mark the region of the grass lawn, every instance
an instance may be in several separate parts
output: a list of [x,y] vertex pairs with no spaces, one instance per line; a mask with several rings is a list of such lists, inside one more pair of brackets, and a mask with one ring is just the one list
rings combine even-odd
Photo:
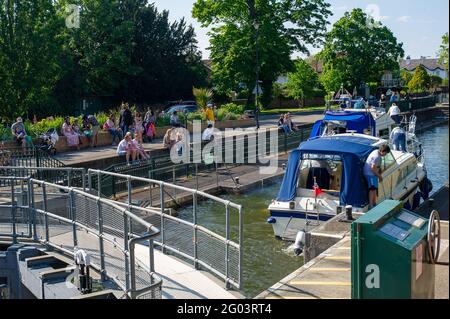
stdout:
[[283,109],[285,108],[279,109],[275,109],[265,110],[261,111],[261,114],[264,115],[269,115],[286,113],[290,112],[291,113],[312,112],[310,111],[323,111],[325,110],[325,106],[320,106],[316,107],[296,108],[291,108],[290,110],[289,108]]

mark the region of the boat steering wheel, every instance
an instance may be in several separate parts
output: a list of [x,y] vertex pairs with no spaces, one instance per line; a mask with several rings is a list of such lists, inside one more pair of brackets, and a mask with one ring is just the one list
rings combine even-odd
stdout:
[[436,264],[439,258],[440,247],[441,241],[441,230],[440,217],[438,212],[435,210],[431,213],[429,221],[427,239],[428,245],[428,249],[430,260],[432,264]]

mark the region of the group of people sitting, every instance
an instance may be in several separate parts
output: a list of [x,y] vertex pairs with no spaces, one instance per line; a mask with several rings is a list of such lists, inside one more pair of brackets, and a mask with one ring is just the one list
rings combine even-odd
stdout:
[[286,113],[281,115],[278,121],[278,127],[283,130],[285,134],[290,134],[294,132],[298,131],[298,130],[297,126],[293,123],[290,113]]
[[67,143],[69,147],[75,147],[79,150],[83,142],[82,137],[87,137],[90,147],[97,147],[98,143],[98,134],[100,130],[100,126],[99,123],[94,115],[84,115],[82,118],[82,124],[80,128],[78,117],[71,122],[70,117],[66,117],[64,122],[62,126],[62,133],[67,139]]
[[127,132],[122,140],[118,145],[117,150],[117,154],[120,156],[125,156],[127,164],[131,166],[131,163],[137,163],[142,160],[149,160],[150,156],[146,153],[141,143],[140,144],[136,136],[133,140],[133,135],[131,132]]

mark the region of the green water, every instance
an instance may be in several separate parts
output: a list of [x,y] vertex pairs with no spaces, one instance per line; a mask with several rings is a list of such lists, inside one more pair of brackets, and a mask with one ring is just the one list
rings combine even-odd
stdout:
[[[267,209],[271,201],[277,194],[279,187],[279,182],[277,184],[242,195],[226,195],[220,197],[231,201],[244,207],[244,256],[243,279],[243,290],[241,291],[246,297],[251,298],[259,294],[302,266],[303,262],[302,258],[296,257],[292,253],[288,253],[284,250],[291,244],[275,239],[272,226],[266,222],[269,216]],[[198,220],[199,224],[223,236],[225,233],[225,214],[224,206],[213,203],[209,201],[198,204]],[[238,215],[236,211],[231,211],[231,233],[233,238],[237,243]],[[181,219],[192,221],[192,207],[188,207],[178,212]]]
[[[236,196],[230,195],[221,197],[227,200],[242,205],[244,210],[244,256],[243,279],[244,287],[242,293],[249,298],[254,297],[302,266],[302,259],[286,252],[287,243],[274,239],[272,227],[266,221],[269,216],[267,208],[278,192],[281,181],[262,190],[261,189],[242,195]],[[418,136],[423,143],[429,177],[434,185],[435,192],[448,180],[448,146],[449,134],[448,125],[443,125],[426,131]],[[223,206],[209,202],[202,202],[198,208],[198,220],[201,225],[223,236],[225,235],[225,215]],[[232,227],[231,232],[233,238],[237,243],[237,228],[238,222],[237,213],[232,211],[231,218]],[[188,207],[178,212],[181,218],[192,222],[192,207]]]

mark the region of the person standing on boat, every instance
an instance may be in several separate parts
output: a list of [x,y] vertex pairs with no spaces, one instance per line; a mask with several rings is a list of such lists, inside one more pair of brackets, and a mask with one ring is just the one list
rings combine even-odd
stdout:
[[391,117],[394,122],[399,125],[401,122],[401,115],[400,117],[401,111],[399,107],[398,107],[396,103],[393,103],[388,112],[390,117]]
[[398,126],[391,132],[390,139],[391,139],[394,150],[404,152],[406,152],[406,132],[399,126]]
[[372,152],[368,157],[364,166],[364,175],[367,181],[369,190],[369,198],[370,210],[376,206],[378,193],[379,183],[383,182],[381,171],[382,157],[384,157],[391,152],[389,145],[382,145],[379,149]]

